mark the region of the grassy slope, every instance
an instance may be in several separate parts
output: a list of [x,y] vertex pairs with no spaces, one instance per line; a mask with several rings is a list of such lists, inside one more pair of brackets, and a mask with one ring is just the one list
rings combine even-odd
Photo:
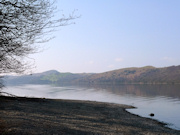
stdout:
[[145,67],[139,68],[129,68],[121,69],[103,73],[97,74],[92,75],[85,78],[81,81],[92,83],[168,83],[172,84],[173,83],[180,83],[180,66],[175,66],[163,68],[157,68],[149,66]]

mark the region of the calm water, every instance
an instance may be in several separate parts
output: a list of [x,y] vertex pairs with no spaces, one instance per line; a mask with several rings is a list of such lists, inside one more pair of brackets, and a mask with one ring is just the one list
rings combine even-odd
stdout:
[[150,117],[149,114],[154,112],[155,116],[153,118],[163,122],[168,123],[168,127],[174,128],[175,129],[180,130],[180,85],[112,85],[104,85],[82,86],[60,86],[40,85],[26,85],[22,86],[18,86],[8,87],[3,90],[5,91],[18,96],[41,97],[56,99],[69,99],[86,100],[106,102],[131,105],[137,107],[137,109],[128,109],[129,112],[145,117]]

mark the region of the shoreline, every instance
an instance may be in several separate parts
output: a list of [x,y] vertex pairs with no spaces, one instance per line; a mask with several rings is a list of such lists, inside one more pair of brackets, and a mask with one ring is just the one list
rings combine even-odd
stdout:
[[172,129],[165,127],[166,124],[150,118],[145,118],[129,112],[125,109],[132,109],[136,107],[131,106],[118,104],[101,102],[91,101],[74,100],[54,99],[36,98],[16,97],[12,97],[0,96],[0,133],[9,135],[12,134],[30,134],[34,135],[39,134],[98,134],[113,134],[111,135],[120,134],[153,134],[151,135],[161,134],[165,135],[180,134],[180,131]]

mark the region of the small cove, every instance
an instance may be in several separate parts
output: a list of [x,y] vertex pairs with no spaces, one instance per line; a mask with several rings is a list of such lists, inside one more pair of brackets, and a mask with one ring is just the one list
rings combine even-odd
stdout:
[[[43,85],[23,85],[21,86],[9,86],[4,89],[4,91],[18,96],[37,97],[43,98],[60,99],[65,99],[86,100],[95,101],[106,102],[131,105],[137,107],[137,109],[128,109],[129,112],[145,117],[156,119],[159,121],[164,122],[168,124],[167,126],[174,129],[180,130],[180,116],[179,118],[180,110],[180,85],[88,85],[90,86],[84,85],[78,85],[74,86],[66,85],[59,86]],[[155,115],[153,118],[148,115],[153,112]]]

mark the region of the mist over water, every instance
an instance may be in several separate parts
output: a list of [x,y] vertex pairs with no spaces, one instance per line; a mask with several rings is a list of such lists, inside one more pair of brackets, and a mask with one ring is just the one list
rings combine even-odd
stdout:
[[[132,105],[138,108],[136,109],[128,109],[129,112],[140,115],[140,116],[152,118],[164,122],[168,124],[167,126],[175,129],[180,130],[180,116],[179,118],[180,110],[180,85],[91,85],[87,86],[87,85],[81,86],[83,85],[69,86],[66,85],[62,86],[40,85],[25,85],[21,86],[10,86],[5,88],[4,91],[18,96],[37,97],[43,98],[60,99],[67,99],[84,100],[97,101],[114,103]],[[148,115],[153,112],[155,115],[153,118]]]

